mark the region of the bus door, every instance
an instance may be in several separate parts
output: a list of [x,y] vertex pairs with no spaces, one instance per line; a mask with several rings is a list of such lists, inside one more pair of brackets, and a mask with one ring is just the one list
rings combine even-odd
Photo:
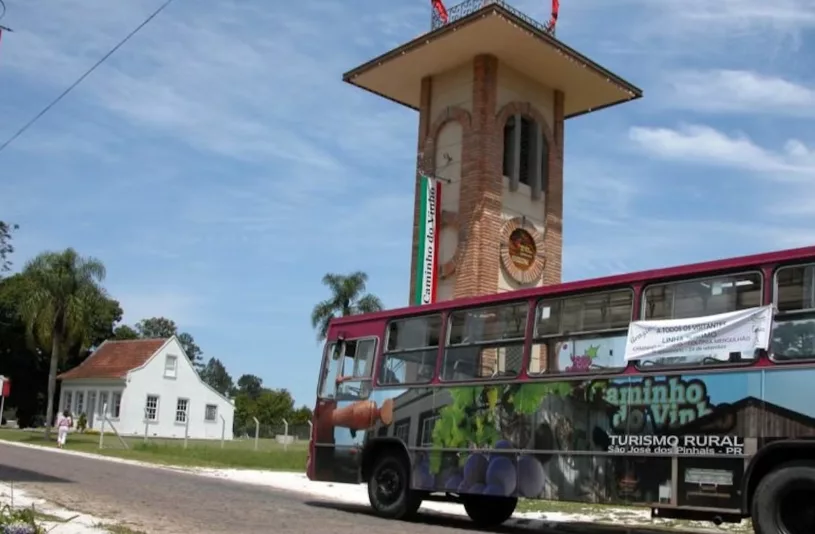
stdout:
[[359,481],[359,457],[368,431],[376,422],[379,410],[370,399],[372,378],[377,342],[375,337],[336,341],[327,347],[317,404],[314,413],[314,436],[313,479],[317,480],[354,483]]

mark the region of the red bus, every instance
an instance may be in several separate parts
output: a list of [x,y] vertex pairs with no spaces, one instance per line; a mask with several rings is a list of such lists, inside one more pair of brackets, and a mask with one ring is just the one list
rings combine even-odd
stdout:
[[[307,470],[311,480],[367,484],[371,505],[382,517],[401,518],[415,513],[424,499],[462,502],[470,518],[482,527],[498,525],[512,516],[519,498],[649,506],[657,517],[734,522],[750,517],[757,534],[812,534],[815,530],[815,308],[815,246],[777,252],[608,277],[335,319],[330,325],[322,363]],[[767,312],[767,349],[718,354],[690,353],[675,357],[625,358],[630,328],[642,321],[670,324],[764,307]]]

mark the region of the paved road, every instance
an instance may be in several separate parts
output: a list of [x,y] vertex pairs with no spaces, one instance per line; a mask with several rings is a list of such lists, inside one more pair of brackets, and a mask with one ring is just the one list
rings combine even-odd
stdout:
[[[71,509],[122,522],[151,534],[188,534],[192,532],[223,534],[274,532],[278,534],[329,533],[336,534],[358,534],[362,532],[387,532],[395,534],[450,534],[472,532],[470,522],[463,518],[433,514],[422,515],[416,522],[387,521],[371,516],[366,507],[333,504],[307,496],[177,472],[140,467],[0,444],[0,481],[13,481],[23,489]],[[568,528],[558,528],[556,533],[609,534],[620,531],[574,525]],[[529,534],[529,530],[518,528],[500,528],[498,532],[510,534]]]

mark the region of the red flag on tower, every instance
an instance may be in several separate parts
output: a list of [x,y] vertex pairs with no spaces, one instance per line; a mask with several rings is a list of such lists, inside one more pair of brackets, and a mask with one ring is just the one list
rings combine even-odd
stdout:
[[442,0],[431,0],[432,5],[443,24],[446,24],[448,21],[448,13],[444,5]]
[[552,4],[551,17],[548,26],[549,31],[554,30],[558,19],[559,7],[559,0],[552,0]]

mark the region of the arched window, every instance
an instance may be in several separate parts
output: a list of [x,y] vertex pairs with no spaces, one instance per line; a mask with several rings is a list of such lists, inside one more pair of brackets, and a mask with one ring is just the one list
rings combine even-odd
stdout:
[[542,126],[530,117],[523,115],[512,115],[507,121],[504,127],[504,133],[503,174],[509,178],[511,191],[516,191],[519,184],[524,184],[530,187],[533,199],[540,199],[548,178],[548,170],[549,148]]

